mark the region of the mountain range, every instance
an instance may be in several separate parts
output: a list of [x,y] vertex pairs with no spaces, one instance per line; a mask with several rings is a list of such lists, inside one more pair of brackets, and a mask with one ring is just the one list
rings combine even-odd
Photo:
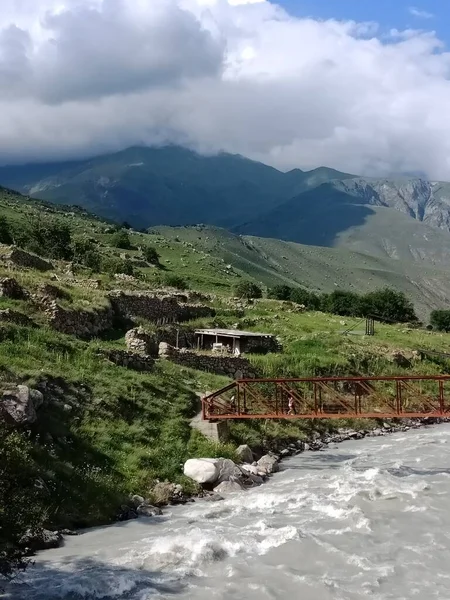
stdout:
[[202,223],[225,228],[235,233],[276,239],[332,248],[339,247],[376,256],[446,266],[450,258],[450,184],[409,177],[390,179],[366,178],[322,167],[307,172],[297,169],[285,172],[241,156],[222,153],[212,156],[204,156],[185,148],[168,146],[163,148],[132,147],[120,152],[79,161],[0,167],[0,184],[28,195],[60,204],[76,204],[105,218],[130,222],[133,227],[146,228],[158,225],[182,226]]

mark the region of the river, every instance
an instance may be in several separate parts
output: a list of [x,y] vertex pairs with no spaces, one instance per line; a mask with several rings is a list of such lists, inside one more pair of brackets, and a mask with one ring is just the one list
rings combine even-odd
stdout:
[[283,462],[283,471],[262,486],[215,503],[199,502],[165,511],[165,516],[124,523],[88,531],[80,536],[68,539],[63,548],[40,553],[35,564],[7,594],[8,598],[28,600],[143,600],[165,598],[197,600],[276,600],[280,599],[327,600],[450,599],[450,424],[344,443],[317,453],[305,453]]

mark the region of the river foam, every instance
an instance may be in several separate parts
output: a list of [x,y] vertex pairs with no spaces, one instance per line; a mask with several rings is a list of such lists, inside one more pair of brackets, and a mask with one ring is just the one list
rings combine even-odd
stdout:
[[450,495],[450,425],[346,443],[323,452],[302,454],[283,463],[283,470],[264,486],[228,497],[225,501],[213,505],[202,501],[183,507],[174,508],[163,518],[144,519],[89,531],[67,541],[65,547],[40,554],[34,567],[8,589],[8,596],[16,600],[146,600],[174,597],[192,600],[285,598],[355,600],[371,597],[375,600],[450,598],[450,580],[447,569],[450,556],[450,512],[447,508]]

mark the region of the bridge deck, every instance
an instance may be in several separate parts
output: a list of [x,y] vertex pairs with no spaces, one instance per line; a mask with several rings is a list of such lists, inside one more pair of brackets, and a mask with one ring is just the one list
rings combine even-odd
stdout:
[[377,377],[345,377],[266,379],[246,379],[238,380],[202,399],[202,415],[204,420],[239,419],[296,419],[385,418],[450,417],[450,376],[393,376]]

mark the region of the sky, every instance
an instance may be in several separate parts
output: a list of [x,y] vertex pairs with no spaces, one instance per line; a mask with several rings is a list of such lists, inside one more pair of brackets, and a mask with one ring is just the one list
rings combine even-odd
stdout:
[[176,142],[204,153],[235,152],[286,170],[293,168],[311,169],[324,164],[351,173],[383,177],[399,173],[423,173],[431,179],[450,180],[450,1],[424,0],[418,4],[396,0],[149,0],[0,0],[0,165],[85,157],[138,144],[158,145]]

